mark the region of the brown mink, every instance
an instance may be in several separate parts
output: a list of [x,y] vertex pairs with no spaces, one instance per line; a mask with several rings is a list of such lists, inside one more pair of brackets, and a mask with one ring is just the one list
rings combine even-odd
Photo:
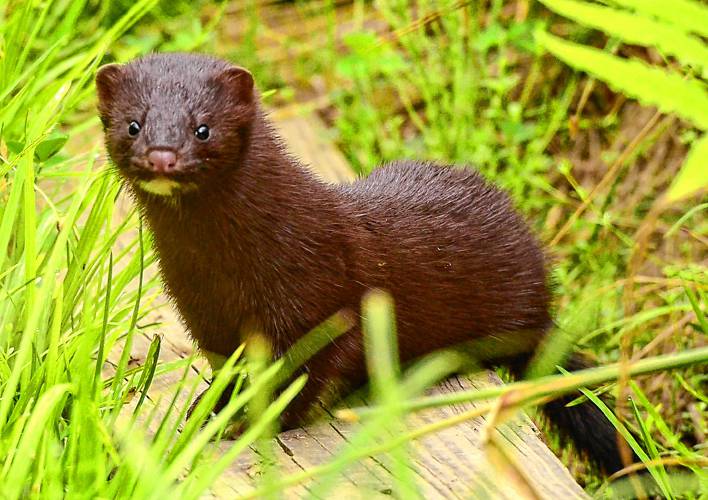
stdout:
[[[414,161],[398,161],[378,168],[369,176],[346,185],[323,184],[288,153],[263,112],[251,73],[224,61],[196,54],[155,54],[122,65],[102,66],[95,80],[108,152],[152,231],[165,287],[197,345],[211,360],[230,355],[248,334],[256,330],[267,336],[276,355],[282,355],[296,340],[342,308],[358,311],[363,293],[374,288],[388,290],[395,300],[399,351],[403,361],[464,341],[500,333],[515,333],[523,345],[536,345],[553,325],[549,310],[551,299],[543,250],[506,195],[471,169]],[[286,427],[299,424],[318,397],[336,380],[354,386],[366,380],[361,332],[358,324],[307,362],[308,383],[283,416]],[[614,429],[591,403],[566,408],[562,399],[546,407],[553,421],[608,472],[620,468]]]

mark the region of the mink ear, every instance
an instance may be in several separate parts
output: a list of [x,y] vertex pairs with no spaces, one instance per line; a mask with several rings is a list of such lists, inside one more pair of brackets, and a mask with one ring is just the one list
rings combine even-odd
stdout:
[[238,100],[239,104],[247,104],[252,102],[254,98],[254,80],[252,74],[244,68],[236,66],[231,66],[219,75],[219,79],[225,86]]
[[122,66],[118,64],[109,64],[101,67],[96,74],[96,85],[99,104],[99,111],[103,118],[106,114],[109,107],[112,102],[120,81],[123,70]]

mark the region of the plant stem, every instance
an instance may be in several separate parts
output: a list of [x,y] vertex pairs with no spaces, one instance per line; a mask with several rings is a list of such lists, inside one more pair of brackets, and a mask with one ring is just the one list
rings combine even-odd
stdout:
[[[492,387],[480,390],[470,390],[453,393],[418,398],[402,403],[404,410],[415,411],[442,406],[489,399],[512,393],[516,393],[523,398],[552,394],[557,395],[573,391],[579,388],[596,385],[618,378],[621,369],[620,362],[605,366],[577,371],[569,375],[552,375],[539,378],[533,381],[517,382],[498,387]],[[708,346],[677,353],[667,354],[630,363],[627,371],[629,375],[636,376],[701,363],[708,362]],[[378,413],[379,409],[375,407],[361,407],[341,410],[336,413],[338,418],[355,421]]]

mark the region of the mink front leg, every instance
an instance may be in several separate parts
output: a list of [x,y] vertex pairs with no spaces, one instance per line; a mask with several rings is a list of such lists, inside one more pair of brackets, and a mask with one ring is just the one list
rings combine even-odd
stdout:
[[[364,349],[360,327],[356,326],[336,340],[335,343],[325,348],[306,363],[305,367],[300,372],[308,373],[308,380],[304,387],[281,415],[281,429],[287,430],[299,427],[309,422],[310,418],[321,402],[328,406],[334,403],[349,390],[354,389],[362,385],[366,379],[366,371]],[[322,397],[326,397],[326,401],[321,401]]]
[[[212,413],[219,413],[229,402],[235,386],[232,382],[224,390],[216,403],[212,409]],[[209,389],[208,388],[203,391],[194,399],[189,408],[186,415],[186,420],[189,420],[197,406]]]
[[[308,418],[316,410],[321,398],[326,395],[330,398],[325,403],[330,404],[336,401],[343,391],[357,388],[365,382],[366,378],[365,360],[363,342],[359,326],[357,326],[345,334],[312,358],[295,374],[308,373],[308,379],[306,384],[281,415],[280,421],[282,430],[287,430],[299,427],[308,422]],[[217,414],[228,404],[235,384],[230,384],[223,392],[212,411]],[[206,389],[193,402],[187,414],[188,420],[191,416],[194,410],[206,392]]]

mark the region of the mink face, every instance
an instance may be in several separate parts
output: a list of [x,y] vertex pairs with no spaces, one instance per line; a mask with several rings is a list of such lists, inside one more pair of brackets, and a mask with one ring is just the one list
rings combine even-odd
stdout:
[[249,72],[219,60],[183,54],[170,54],[143,58],[126,66],[108,64],[99,71],[96,81],[99,99],[99,113],[105,129],[107,149],[122,176],[134,187],[160,196],[177,196],[197,190],[205,184],[218,181],[220,169],[237,168],[248,136],[247,132],[255,109],[253,79]]

